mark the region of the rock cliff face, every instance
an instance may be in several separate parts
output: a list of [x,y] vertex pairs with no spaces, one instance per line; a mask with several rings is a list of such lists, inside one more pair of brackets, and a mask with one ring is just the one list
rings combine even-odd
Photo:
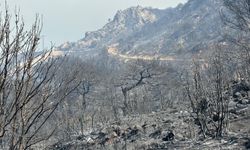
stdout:
[[66,43],[58,47],[59,50],[68,51],[75,53],[81,53],[81,55],[96,55],[100,53],[108,47],[115,44],[118,52],[131,55],[166,55],[182,57],[183,56],[191,56],[203,52],[216,42],[220,41],[225,28],[220,26],[220,16],[219,12],[222,5],[221,0],[190,0],[185,4],[181,4],[174,8],[168,8],[163,10],[157,9],[137,7],[133,7],[122,11],[118,11],[112,20],[111,20],[102,28],[96,31],[86,33],[84,38],[76,42],[70,43]]
[[122,38],[134,33],[135,32],[140,29],[147,24],[153,23],[153,22],[157,21],[158,17],[154,12],[152,9],[148,9],[144,8],[137,6],[139,7],[134,7],[127,9],[123,11],[118,11],[113,20],[108,23],[101,29],[97,31],[91,32],[87,32],[84,39],[80,40],[79,44],[83,46],[84,47],[96,47],[96,45],[99,45],[114,42],[116,41],[116,39]]

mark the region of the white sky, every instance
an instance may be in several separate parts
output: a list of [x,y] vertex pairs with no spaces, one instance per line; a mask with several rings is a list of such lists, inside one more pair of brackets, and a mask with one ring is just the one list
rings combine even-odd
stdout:
[[[86,31],[91,31],[96,30],[100,28],[107,23],[108,19],[113,17],[118,10],[122,10],[132,6],[136,6],[138,5],[157,8],[161,8],[174,7],[180,3],[186,2],[188,0],[6,0],[12,12],[14,10],[15,6],[19,7],[26,23],[26,24],[30,24],[34,21],[36,13],[43,15],[43,33],[42,33],[45,37],[46,45],[51,41],[57,45],[61,44],[66,41],[75,41],[83,38]],[[0,0],[1,7],[3,5],[5,0]]]

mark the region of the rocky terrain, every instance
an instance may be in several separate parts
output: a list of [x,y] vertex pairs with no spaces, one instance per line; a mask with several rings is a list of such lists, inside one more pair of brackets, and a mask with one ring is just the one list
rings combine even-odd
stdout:
[[[163,10],[150,8],[136,7],[129,8],[122,11],[118,11],[114,18],[107,23],[104,27],[96,31],[86,33],[83,39],[76,42],[69,43],[65,43],[57,48],[58,51],[75,55],[85,58],[102,57],[107,55],[116,58],[127,60],[145,60],[150,61],[155,60],[177,62],[181,61],[185,63],[192,61],[192,57],[200,56],[200,62],[204,62],[205,57],[212,53],[213,45],[220,43],[227,45],[223,37],[228,30],[221,22],[220,10],[223,10],[222,0],[190,0],[185,4],[181,4],[174,8],[168,8]],[[229,119],[227,132],[219,139],[210,138],[204,139],[199,132],[199,127],[187,102],[186,101],[175,107],[153,112],[149,114],[138,115],[134,114],[126,117],[122,117],[117,121],[112,121],[104,125],[97,128],[89,128],[82,132],[71,134],[68,140],[56,142],[51,146],[46,149],[50,150],[54,149],[61,150],[88,149],[92,150],[101,149],[115,149],[138,150],[179,149],[250,149],[249,129],[250,119],[250,84],[244,80],[232,81],[230,89],[224,92],[230,94],[230,100],[228,100],[228,107]],[[176,64],[175,68],[179,68]],[[97,59],[101,61],[104,59]]]
[[222,139],[203,139],[199,133],[199,128],[193,119],[191,111],[187,107],[170,108],[165,111],[153,112],[149,114],[128,116],[116,122],[112,122],[96,129],[90,129],[82,133],[71,136],[71,140],[59,142],[46,149],[51,150],[64,150],[87,149],[91,150],[104,149],[150,150],[177,149],[190,149],[188,150],[198,149],[250,149],[250,140],[249,138],[250,130],[249,126],[250,122],[250,84],[243,82],[235,82],[230,90],[231,98],[229,102],[229,127],[227,132]]
[[0,149],[21,150],[86,150],[164,150],[168,149],[191,150],[250,149],[250,44],[250,0],[189,0],[184,4],[180,4],[174,8],[161,9],[145,8],[138,6],[118,11],[112,20],[99,30],[85,33],[84,37],[78,41],[65,43],[55,49],[40,51],[38,47],[40,34],[40,21],[38,17],[30,31],[26,31],[19,13],[10,15],[6,3],[6,12],[0,15],[0,114]]
[[90,56],[94,57],[104,53],[102,52],[107,50],[107,48],[114,45],[120,53],[134,55],[146,55],[153,56],[157,55],[172,56],[185,57],[189,58],[195,55],[209,52],[209,47],[215,43],[222,40],[222,37],[225,32],[225,28],[220,25],[220,16],[219,12],[222,8],[222,1],[218,0],[190,0],[185,4],[179,4],[176,8],[158,9],[138,7],[133,7],[122,11],[118,11],[114,18],[100,29],[96,31],[85,33],[84,38],[76,42],[71,42],[65,43],[58,47],[57,50],[64,51],[73,54],[81,55],[82,57],[86,56]]

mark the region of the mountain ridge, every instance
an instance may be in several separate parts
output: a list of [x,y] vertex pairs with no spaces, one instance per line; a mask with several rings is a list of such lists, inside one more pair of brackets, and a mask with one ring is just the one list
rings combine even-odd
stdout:
[[98,56],[102,51],[107,49],[110,45],[117,45],[117,49],[121,54],[138,55],[163,55],[183,57],[191,58],[194,54],[201,53],[207,49],[212,45],[222,39],[222,35],[224,31],[223,27],[218,26],[218,22],[220,22],[220,18],[219,11],[222,6],[222,2],[218,0],[189,0],[186,4],[180,4],[174,8],[161,9],[145,8],[139,6],[126,9],[122,11],[118,11],[112,20],[111,20],[99,30],[85,33],[85,37],[76,42],[69,43],[65,43],[57,48],[58,50],[69,51],[83,55],[90,56]]

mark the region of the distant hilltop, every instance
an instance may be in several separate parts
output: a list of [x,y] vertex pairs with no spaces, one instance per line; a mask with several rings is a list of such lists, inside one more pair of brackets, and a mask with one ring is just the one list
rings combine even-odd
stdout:
[[70,51],[70,54],[75,54],[83,56],[97,56],[105,51],[112,45],[117,44],[117,50],[121,55],[138,56],[148,56],[157,57],[155,56],[169,57],[190,58],[194,55],[201,55],[209,51],[210,47],[222,40],[222,36],[225,29],[220,24],[221,19],[219,12],[222,6],[222,1],[218,0],[189,0],[186,4],[180,4],[174,8],[161,9],[145,8],[139,6],[126,9],[122,11],[118,11],[112,20],[111,20],[99,30],[91,32],[86,32],[84,38],[76,42],[67,42],[58,47],[57,50],[64,51]]

